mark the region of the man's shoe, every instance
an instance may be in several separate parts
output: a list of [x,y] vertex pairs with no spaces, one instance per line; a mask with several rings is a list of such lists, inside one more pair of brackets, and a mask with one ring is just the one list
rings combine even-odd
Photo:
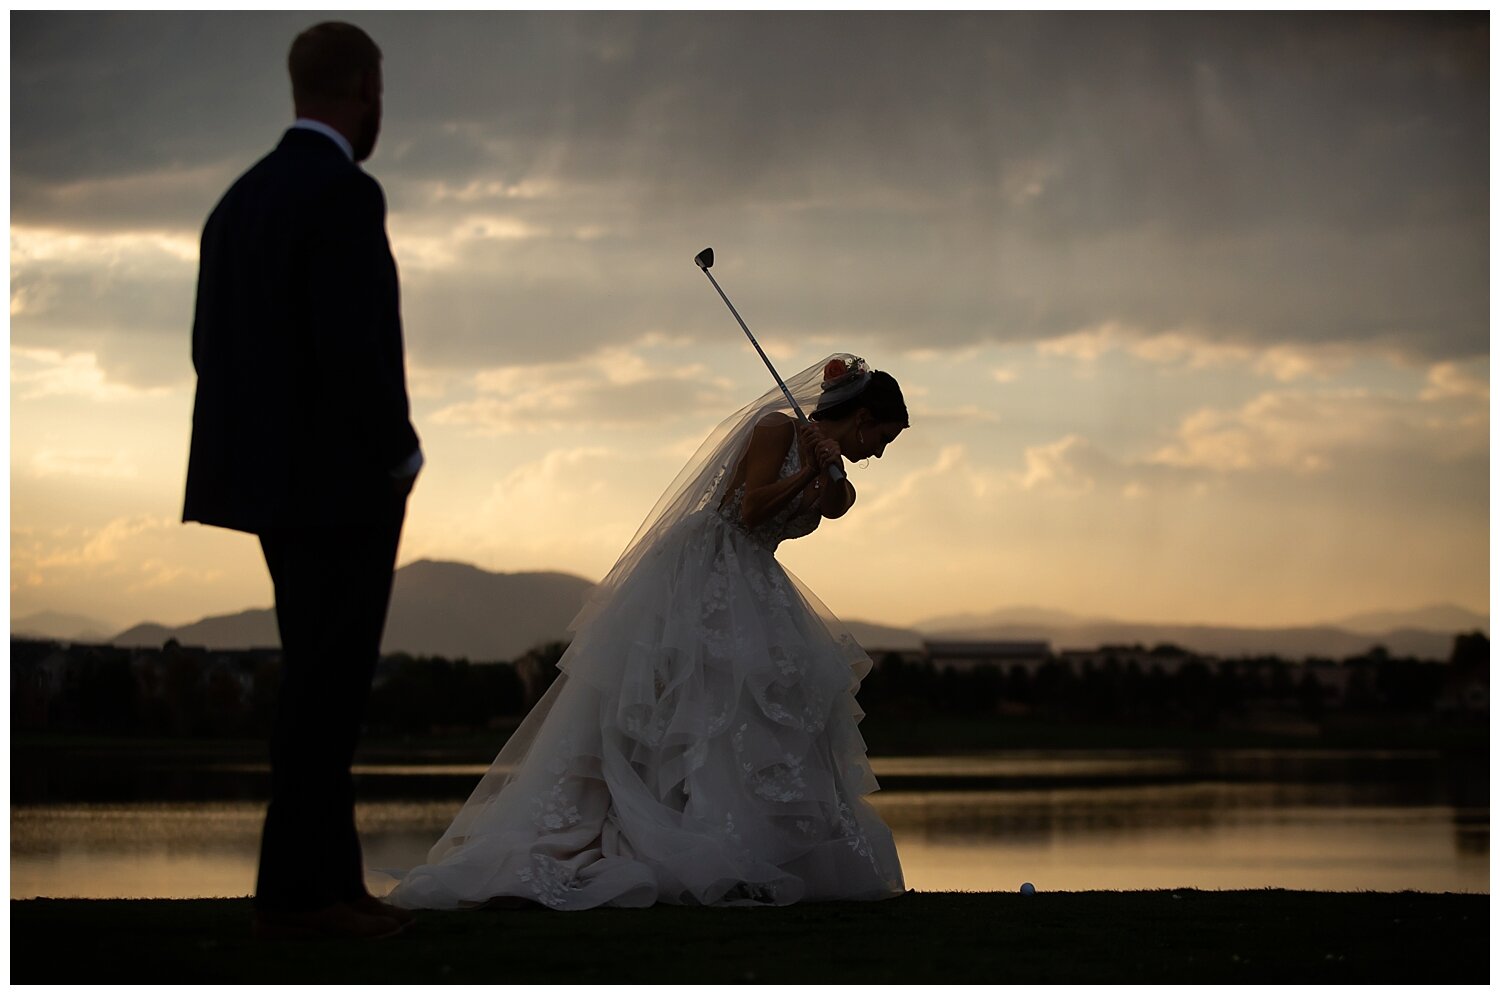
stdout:
[[345,902],[315,910],[292,912],[256,912],[251,929],[256,938],[270,940],[307,939],[376,939],[395,935],[405,929],[406,923],[388,916],[365,914]]

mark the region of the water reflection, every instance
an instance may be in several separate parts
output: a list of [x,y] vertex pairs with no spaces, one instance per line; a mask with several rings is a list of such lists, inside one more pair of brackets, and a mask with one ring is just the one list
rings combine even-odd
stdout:
[[[1488,808],[1488,757],[1454,757],[1431,751],[1241,750],[1160,751],[1016,751],[987,755],[872,758],[876,773],[887,790],[1021,790],[1071,787],[1104,789],[1150,785],[1254,784],[1315,785],[1342,804],[1434,804],[1467,809]],[[116,756],[106,752],[22,755],[12,752],[12,804],[237,800],[264,800],[270,783],[267,764],[238,758],[209,762],[182,752],[148,756]],[[381,799],[465,797],[488,767],[482,763],[433,762],[424,764],[361,763],[354,767],[360,798]]]
[[[1061,787],[1031,790],[882,791],[871,798],[895,832],[909,887],[921,890],[1011,890],[1028,879],[1044,890],[1136,889],[1173,887],[1488,891],[1488,807],[1425,803],[1398,782],[1309,783],[1195,782],[1104,787]],[[262,806],[257,801],[165,802],[13,805],[11,897],[176,897],[244,895],[253,888]],[[361,802],[357,813],[369,868],[405,868],[419,862],[463,802],[461,792],[441,798],[382,798]],[[389,887],[390,879],[372,871],[372,890]],[[925,760],[900,769],[930,773]]]
[[913,888],[940,890],[1010,890],[1029,880],[1042,889],[1273,888],[1339,890],[1488,891],[1488,813],[1441,806],[1348,805],[1322,791],[1286,786],[1191,785],[1117,790],[945,794],[917,793],[891,795],[879,806],[893,828]]
[[191,803],[13,806],[11,810],[11,897],[126,897],[228,897],[244,895],[253,890],[263,805],[251,802]]

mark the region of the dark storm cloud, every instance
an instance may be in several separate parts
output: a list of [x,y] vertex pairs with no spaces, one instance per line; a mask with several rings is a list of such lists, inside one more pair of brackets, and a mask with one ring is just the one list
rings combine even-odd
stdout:
[[[386,53],[386,127],[371,169],[386,183],[398,235],[422,226],[436,239],[474,213],[502,214],[532,227],[528,239],[460,245],[443,271],[407,265],[413,356],[449,365],[554,358],[655,330],[696,335],[723,322],[686,259],[712,241],[762,329],[830,333],[857,329],[889,343],[936,346],[1041,338],[1110,321],[1248,343],[1349,341],[1391,346],[1428,358],[1487,352],[1488,44],[1485,15],[1267,15],[556,14],[360,15]],[[274,141],[290,114],[282,60],[290,39],[313,14],[176,15],[15,13],[12,22],[13,216],[17,224],[105,229],[197,228],[223,185]],[[517,342],[506,329],[545,329],[545,336]]]
[[[1052,238],[1164,224],[1183,232],[1232,231],[1282,220],[1382,226],[1467,216],[1486,187],[1487,42],[1483,19],[1218,16],[768,15],[437,18],[400,36],[411,48],[409,86],[392,85],[392,111],[431,128],[455,120],[502,144],[489,157],[470,157],[475,176],[516,178],[541,167],[581,181],[621,181],[641,186],[652,204],[699,206],[724,200],[787,200],[842,193],[856,202],[874,193],[910,209],[990,210],[1001,220]],[[1045,191],[1022,209],[1007,203],[1006,178],[1035,164],[1050,176]]]

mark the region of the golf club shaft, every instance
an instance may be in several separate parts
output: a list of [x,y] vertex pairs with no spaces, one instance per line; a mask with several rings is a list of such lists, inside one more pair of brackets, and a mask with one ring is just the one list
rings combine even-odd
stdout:
[[793,397],[766,354],[727,296],[709,271],[705,268],[704,271],[760,356],[790,404],[801,422],[807,423],[808,419]]
[[[810,424],[809,420],[788,389],[772,363],[732,303],[707,267],[700,266],[760,356],[793,409],[799,421],[806,424]],[[847,477],[841,465],[831,463],[827,468],[829,476],[836,481],[842,481]]]

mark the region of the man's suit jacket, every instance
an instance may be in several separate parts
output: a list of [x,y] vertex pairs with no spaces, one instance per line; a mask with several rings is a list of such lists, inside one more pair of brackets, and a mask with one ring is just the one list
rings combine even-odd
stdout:
[[296,127],[286,133],[278,147],[237,180],[210,215],[202,236],[192,350],[198,377],[183,519],[255,533],[277,528],[366,522],[389,518],[394,498],[392,472],[418,448],[406,391],[397,274],[385,230],[385,200],[379,184],[355,164],[327,136]]

